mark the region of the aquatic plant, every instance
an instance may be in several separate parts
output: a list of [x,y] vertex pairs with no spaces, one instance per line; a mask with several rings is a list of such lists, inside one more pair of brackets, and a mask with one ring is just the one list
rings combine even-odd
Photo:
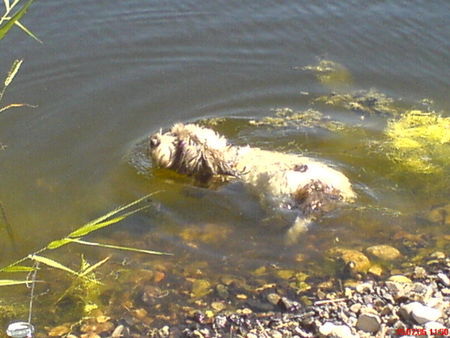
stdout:
[[313,103],[322,103],[337,108],[341,108],[361,114],[369,115],[374,114],[380,114],[392,116],[396,116],[400,113],[400,109],[398,102],[373,88],[369,90],[362,90],[350,93],[345,93],[341,94],[333,93],[321,96],[313,100]]
[[350,85],[352,82],[352,77],[349,71],[342,65],[336,62],[329,60],[322,59],[315,65],[309,65],[302,67],[296,67],[293,69],[299,69],[305,71],[309,71],[313,72],[316,77],[321,84],[325,86],[333,89],[337,89]]
[[333,120],[328,116],[324,116],[321,112],[313,109],[309,109],[304,111],[295,111],[289,108],[277,108],[275,112],[274,116],[267,116],[257,120],[250,120],[248,124],[255,126],[285,127],[304,128],[317,128],[317,127],[325,129],[329,131],[335,132],[344,130],[346,127],[343,123]]
[[[24,262],[28,260],[41,263],[52,268],[62,270],[79,278],[87,278],[85,273],[79,273],[64,265],[56,261],[41,255],[44,251],[53,250],[59,248],[70,243],[77,243],[83,245],[117,249],[147,254],[158,255],[173,255],[169,253],[139,249],[121,246],[116,246],[105,244],[89,242],[81,240],[81,238],[95,231],[117,223],[134,214],[150,207],[150,205],[138,206],[148,200],[154,193],[145,196],[124,206],[118,208],[82,226],[62,239],[53,241],[44,247],[0,269],[0,272],[8,273],[15,272],[29,272],[34,270],[34,268],[26,265],[20,265]],[[29,283],[25,280],[10,280],[0,279],[0,286],[5,286]]]
[[450,117],[444,117],[434,112],[426,112],[419,110],[411,110],[402,115],[400,118],[389,120],[387,126],[385,133],[388,138],[389,156],[392,160],[400,164],[411,171],[425,174],[450,172]]
[[19,27],[26,33],[38,42],[42,43],[42,41],[35,36],[30,30],[19,21],[25,14],[30,6],[34,0],[30,0],[18,10],[11,16],[12,12],[16,9],[16,6],[19,7],[20,0],[14,0],[13,3],[10,3],[10,0],[3,0],[5,10],[0,19],[0,40],[3,39],[13,26],[15,25]]

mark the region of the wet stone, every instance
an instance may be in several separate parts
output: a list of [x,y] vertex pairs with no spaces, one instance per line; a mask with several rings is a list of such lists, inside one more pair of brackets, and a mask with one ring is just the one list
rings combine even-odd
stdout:
[[291,300],[285,297],[282,297],[279,303],[282,309],[289,312],[298,310],[301,307],[299,303]]
[[269,303],[276,306],[279,302],[281,298],[278,294],[274,293],[271,293],[267,295],[266,298]]
[[389,245],[376,245],[367,248],[366,251],[368,254],[382,260],[389,261],[394,260],[400,257],[401,255],[398,249],[395,248]]
[[399,283],[407,284],[411,284],[413,282],[408,277],[401,275],[394,275],[390,277],[389,277],[388,281]]
[[365,332],[374,333],[378,332],[380,329],[381,320],[379,316],[375,313],[371,311],[363,311],[365,312],[361,313],[358,319],[356,326],[359,330],[361,330]]
[[450,204],[447,205],[434,208],[428,213],[427,218],[430,222],[434,223],[450,225]]
[[350,269],[354,272],[358,273],[363,272],[367,272],[371,265],[370,260],[361,252],[356,250],[337,247],[331,249],[327,252],[329,256],[339,258],[344,262],[346,266],[351,265]]
[[433,252],[430,256],[432,258],[438,260],[444,260],[446,257],[445,253],[444,253],[440,251],[435,251],[437,252]]
[[368,273],[376,277],[380,277],[383,273],[383,269],[380,265],[376,264],[374,264],[369,268]]
[[274,307],[272,304],[265,302],[260,301],[256,299],[251,299],[246,302],[246,303],[253,311],[262,312],[271,311],[275,308]]
[[229,297],[229,293],[228,289],[225,285],[221,284],[218,284],[216,287],[216,291],[219,297],[223,299],[227,299]]

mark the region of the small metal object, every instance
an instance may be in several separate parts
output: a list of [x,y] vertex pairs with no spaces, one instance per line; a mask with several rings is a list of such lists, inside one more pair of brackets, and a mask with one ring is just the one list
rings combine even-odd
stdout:
[[8,327],[6,331],[6,333],[9,337],[18,338],[29,338],[33,337],[34,332],[34,328],[33,325],[27,322],[12,322]]

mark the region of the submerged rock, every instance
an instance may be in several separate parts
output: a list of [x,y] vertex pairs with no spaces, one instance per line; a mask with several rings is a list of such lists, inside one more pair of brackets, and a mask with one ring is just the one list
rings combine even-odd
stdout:
[[211,287],[211,283],[207,280],[203,279],[198,279],[193,282],[192,288],[192,292],[191,294],[192,298],[199,298],[203,297],[208,294],[212,291]]
[[327,254],[332,257],[340,258],[346,265],[351,264],[352,266],[352,270],[356,272],[367,272],[371,265],[370,260],[361,252],[356,250],[337,247],[328,250]]
[[389,261],[394,260],[400,257],[401,255],[399,250],[389,245],[377,245],[366,248],[366,251],[368,254],[382,260]]
[[431,222],[440,224],[445,225],[450,225],[450,204],[448,204],[443,206],[435,207],[429,212],[426,218]]

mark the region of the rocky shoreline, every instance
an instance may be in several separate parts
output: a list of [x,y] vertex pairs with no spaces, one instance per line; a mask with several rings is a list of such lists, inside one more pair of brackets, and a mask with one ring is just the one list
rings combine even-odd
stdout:
[[208,318],[199,314],[182,333],[189,337],[220,337],[239,336],[252,338],[261,337],[352,337],[419,336],[448,336],[450,325],[450,259],[432,260],[426,267],[416,267],[404,275],[393,275],[388,280],[378,282],[371,280],[349,283],[340,291],[325,292],[317,289],[313,305],[305,307],[281,297],[278,302],[281,312],[238,314]]
[[[448,336],[450,325],[450,260],[441,252],[435,252],[423,266],[410,267],[400,274],[391,276],[384,281],[369,275],[361,279],[353,278],[317,283],[299,300],[278,284],[268,284],[256,290],[257,296],[239,295],[243,299],[241,308],[233,312],[221,311],[197,311],[188,316],[183,323],[166,325],[155,328],[139,323],[135,316],[116,319],[104,316],[87,318],[81,323],[71,326],[69,332],[66,326],[49,329],[47,336],[63,336],[71,338],[118,337],[245,337],[249,338],[266,337],[381,337],[392,336]],[[215,293],[221,293],[216,287]]]

